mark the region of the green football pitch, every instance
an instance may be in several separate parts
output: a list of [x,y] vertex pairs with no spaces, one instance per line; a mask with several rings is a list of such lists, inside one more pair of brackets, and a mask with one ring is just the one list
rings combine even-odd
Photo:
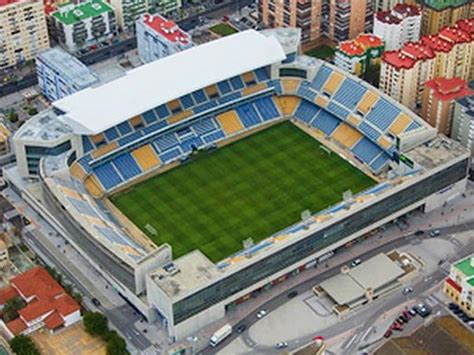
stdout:
[[[288,121],[266,129],[222,148],[209,152],[200,152],[184,165],[152,178],[112,197],[112,202],[157,244],[168,243],[172,246],[174,259],[198,248],[213,261],[217,262],[243,248],[242,241],[250,237],[257,242],[299,221],[302,210],[319,211],[341,201],[343,192],[349,189],[356,193],[374,184],[373,180],[334,153],[329,154],[319,148],[321,144]],[[145,227],[148,223],[158,232],[152,236]]]

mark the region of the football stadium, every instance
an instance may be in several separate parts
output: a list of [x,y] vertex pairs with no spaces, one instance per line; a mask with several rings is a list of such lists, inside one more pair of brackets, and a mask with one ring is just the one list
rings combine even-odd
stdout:
[[430,211],[464,192],[469,168],[469,152],[457,143],[443,136],[413,113],[365,82],[342,71],[329,63],[302,55],[300,49],[300,31],[296,29],[278,29],[258,32],[250,30],[204,44],[132,70],[122,77],[97,87],[89,88],[59,100],[24,124],[14,137],[16,163],[3,168],[9,192],[19,195],[60,233],[151,322],[162,322],[172,339],[181,339],[218,320],[247,300],[319,263],[336,252],[367,236],[370,232],[413,210]]

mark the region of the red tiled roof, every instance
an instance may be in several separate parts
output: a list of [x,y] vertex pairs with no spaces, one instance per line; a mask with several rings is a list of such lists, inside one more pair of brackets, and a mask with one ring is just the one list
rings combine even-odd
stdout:
[[54,280],[48,272],[43,267],[35,267],[16,277],[11,280],[11,284],[18,289],[21,294],[28,298],[34,296],[38,298],[45,297],[55,297],[65,292],[56,280]]
[[7,323],[6,324],[7,328],[15,335],[19,335],[20,333],[26,329],[27,329],[27,325],[26,324],[21,318],[18,318],[14,320]]
[[144,24],[172,42],[178,42],[182,44],[188,44],[190,41],[190,36],[179,28],[175,22],[164,18],[157,14],[153,15],[146,13],[143,18]]
[[62,296],[54,301],[54,305],[56,310],[63,316],[66,316],[80,310],[80,306],[79,305],[69,294],[64,294],[66,295]]
[[392,11],[392,12],[404,17],[419,16],[421,16],[421,7],[417,5],[413,5],[397,3],[394,7]]
[[50,329],[53,330],[63,325],[64,323],[64,321],[62,317],[56,312],[54,312],[44,320],[45,325]]
[[461,286],[458,285],[455,281],[448,277],[446,280],[447,283],[459,292],[461,292],[462,289]]
[[432,91],[432,95],[438,99],[444,101],[449,101],[458,99],[467,96],[474,94],[474,90],[469,89],[466,81],[460,78],[449,78],[439,77],[425,82],[425,88],[430,88]]
[[360,56],[364,54],[365,53],[365,49],[359,44],[354,40],[350,40],[348,41],[344,41],[339,43],[338,49],[345,54],[349,56]]
[[383,53],[382,59],[384,62],[394,67],[398,70],[403,69],[409,69],[413,67],[417,61],[412,58],[404,54],[400,51],[396,50],[397,51],[387,51]]
[[383,42],[381,38],[372,34],[360,34],[356,39],[357,42],[367,49],[368,48],[375,48],[383,46]]
[[39,301],[35,301],[30,303],[22,309],[17,312],[25,321],[30,322],[54,310],[54,304],[48,300],[41,300]]
[[464,19],[458,20],[456,24],[459,28],[465,32],[469,33],[472,35],[474,35],[474,18],[469,18],[471,19]]
[[417,16],[421,16],[421,8],[416,5],[400,4],[396,4],[392,11],[378,11],[375,15],[378,21],[388,24],[397,24],[401,23],[404,18]]
[[441,52],[448,53],[452,50],[453,44],[444,40],[444,39],[440,38],[439,35],[427,35],[429,36],[424,36],[421,38],[421,42],[436,52]]
[[6,6],[14,3],[19,2],[19,0],[0,0],[0,7]]
[[401,48],[401,52],[406,55],[407,55],[416,60],[423,60],[435,58],[435,54],[429,47],[424,45],[419,42],[408,42]]
[[454,44],[463,43],[467,43],[471,41],[472,41],[472,39],[471,34],[466,32],[462,30],[458,27],[456,26],[452,26],[454,27],[446,27],[441,30],[438,35],[440,38],[444,40]]
[[6,303],[10,300],[18,296],[18,294],[16,290],[11,286],[9,286],[0,290],[0,305],[4,305]]
[[392,14],[390,11],[377,11],[375,15],[376,19],[381,22],[387,24],[397,24],[401,23],[402,20],[399,18],[393,15]]

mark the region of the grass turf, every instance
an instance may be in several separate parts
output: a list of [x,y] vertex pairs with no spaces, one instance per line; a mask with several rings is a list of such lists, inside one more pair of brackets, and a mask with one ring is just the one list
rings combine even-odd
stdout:
[[[342,200],[342,193],[348,189],[356,193],[374,184],[373,180],[334,153],[329,155],[318,148],[320,143],[289,122],[284,122],[217,150],[198,154],[191,162],[150,179],[112,197],[112,202],[157,244],[168,242],[172,247],[174,258],[184,255],[194,249],[201,249],[214,263],[242,249],[242,240],[251,237],[256,242],[298,221],[303,210],[307,209],[316,212]],[[158,235],[152,236],[143,227],[148,223],[158,231]]]
[[307,55],[320,59],[325,59],[334,56],[335,52],[335,51],[332,47],[325,45],[321,45],[317,47],[306,52]]
[[239,31],[232,26],[228,24],[224,23],[220,23],[218,24],[213,26],[208,29],[218,35],[223,37],[228,36],[234,34],[238,32]]

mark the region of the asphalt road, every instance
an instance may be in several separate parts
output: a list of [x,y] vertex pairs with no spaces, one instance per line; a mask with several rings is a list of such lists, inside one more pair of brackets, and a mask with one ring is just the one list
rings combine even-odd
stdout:
[[[281,293],[260,307],[258,309],[266,309],[269,313],[288,301],[287,294],[295,290],[300,294],[309,290],[316,284],[339,273],[341,266],[345,263],[341,263],[317,276]],[[202,355],[210,355],[215,353],[229,344],[238,337],[241,336],[245,344],[257,352],[271,352],[275,349],[271,347],[260,346],[251,339],[248,333],[248,329],[259,320],[255,316],[256,310],[248,316],[242,319],[238,324],[246,324],[247,330],[241,334],[234,333],[226,339],[215,348],[207,347],[198,352]],[[405,245],[413,240],[419,238],[413,234],[397,239],[386,244],[380,245],[359,257],[365,260],[382,252],[387,252]],[[351,320],[344,321],[327,328],[319,334],[326,337],[330,337],[350,329],[361,326],[360,320],[356,317]],[[422,293],[434,285],[433,283],[438,282],[446,276],[441,269],[433,273],[429,283],[421,281],[414,286],[414,292],[411,298]],[[474,230],[474,220],[457,225],[438,228],[444,238],[453,233],[457,233],[469,230]],[[405,297],[401,300],[398,298],[389,304],[384,304],[379,311],[383,311],[383,308],[390,309],[403,302]],[[309,337],[304,337],[295,340],[300,344],[304,344],[310,342],[313,336]],[[474,245],[470,248],[465,248],[459,258],[474,252]],[[365,324],[365,329],[375,320],[370,318]],[[429,238],[427,234],[431,231],[426,229],[424,238]]]

